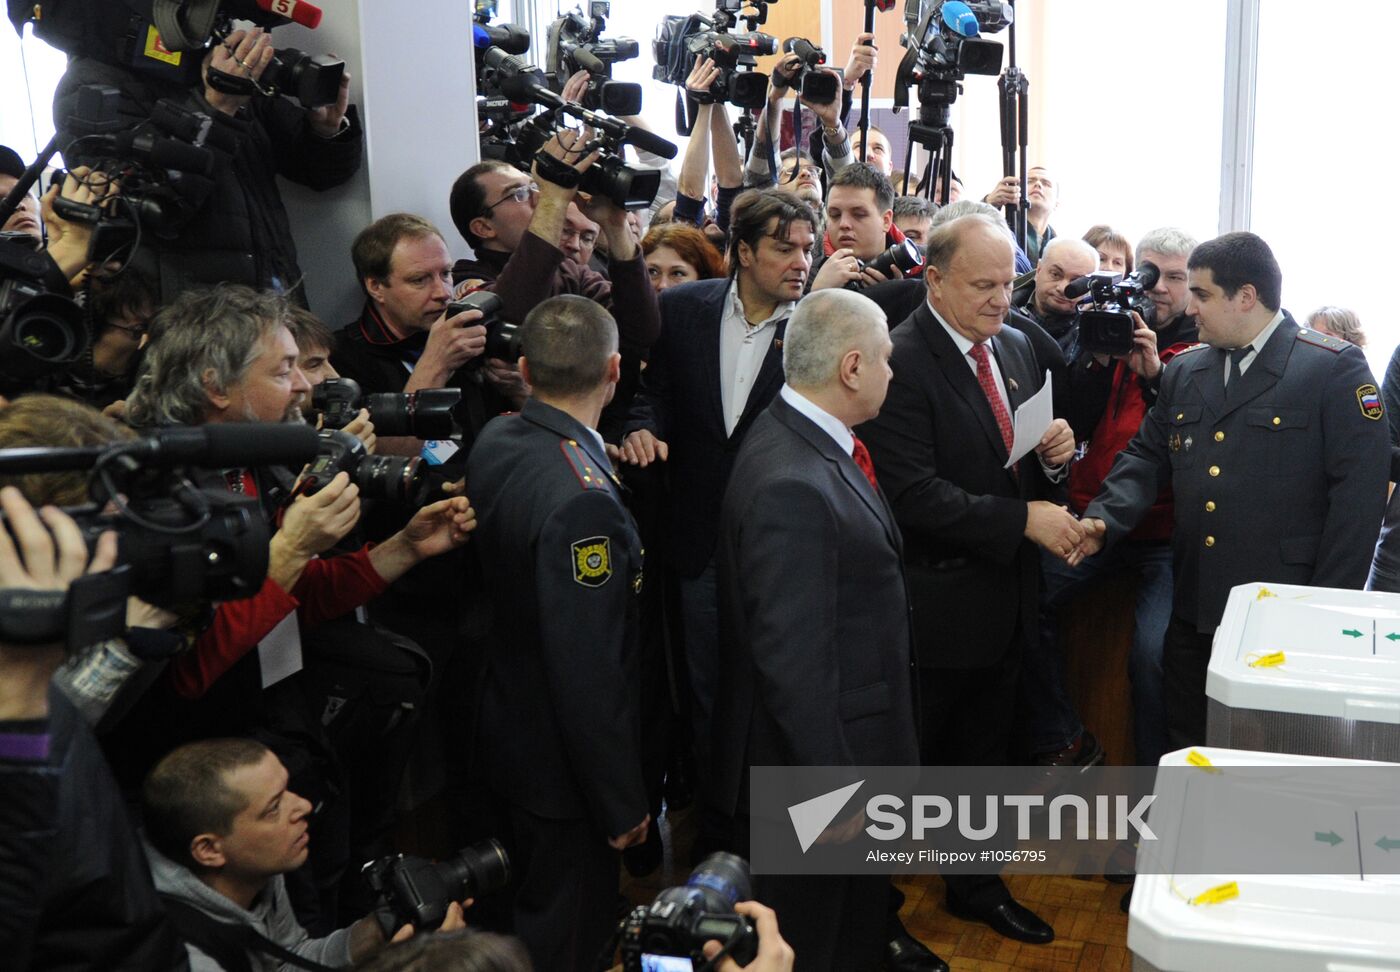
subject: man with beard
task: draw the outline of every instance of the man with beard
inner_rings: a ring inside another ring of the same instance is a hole
[[[1014,307],[1039,324],[1057,340],[1063,353],[1068,357],[1077,336],[1074,325],[1076,302],[1065,296],[1065,286],[1077,278],[1097,271],[1099,266],[1098,252],[1085,241],[1074,239],[1057,239],[1048,244],[1035,270],[1033,288],[1019,295]]]

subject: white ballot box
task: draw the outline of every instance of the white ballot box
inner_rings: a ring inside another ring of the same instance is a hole
[[[1388,856],[1400,843],[1386,835],[1400,833],[1400,794],[1390,792],[1398,767],[1385,763],[1198,747],[1165,755],[1157,773],[1157,798],[1147,819],[1159,842],[1140,849],[1129,917],[1128,942],[1136,972],[1400,972],[1400,875]],[[1262,871],[1287,842],[1286,864],[1327,873],[1283,874],[1214,870],[1230,856],[1234,865],[1252,858]],[[1259,843],[1263,858],[1240,845]]]
[[[1234,587],[1214,638],[1206,685],[1209,745],[1247,750],[1400,762],[1400,594],[1256,583]]]

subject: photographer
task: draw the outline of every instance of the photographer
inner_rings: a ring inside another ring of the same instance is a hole
[[[35,248],[42,247],[44,243],[43,232],[38,211],[38,203],[32,193],[27,193],[20,201],[18,206],[0,229],[3,234],[27,237],[32,241]],[[22,158],[8,146],[0,145],[0,198],[6,198],[24,174],[27,168]]]
[[[893,222],[906,238],[922,247],[932,227],[932,222],[939,209],[938,205],[931,200],[912,195],[898,195],[893,203]]]
[[[185,108],[210,115],[215,131],[208,143],[216,158],[213,180],[185,192],[195,213],[174,238],[158,243],[151,272],[160,280],[162,296],[168,298],[191,285],[225,280],[292,294],[297,303],[303,303],[302,278],[288,217],[276,181],[277,175],[320,192],[348,182],[362,164],[363,136],[356,111],[348,105],[350,74],[344,73],[336,102],[309,110],[286,98],[273,95],[235,95],[221,92],[208,81],[210,69],[258,84],[274,54],[269,33],[256,29],[234,31],[222,42],[215,41],[205,55],[202,84],[189,88],[146,77],[85,55],[72,56],[54,97],[54,122],[62,128],[73,109],[81,85],[106,84],[120,88],[122,120],[127,128],[145,122],[155,101],[169,97]]]
[[[659,330],[659,313],[636,238],[627,224],[627,213],[599,194],[580,204],[582,214],[600,226],[609,252],[608,279],[568,259],[560,246],[569,208],[577,196],[577,178],[597,159],[597,153],[583,153],[587,135],[561,130],[546,143],[528,175],[501,161],[482,161],[459,176],[451,191],[451,210],[454,225],[473,248],[475,259],[458,261],[451,269],[453,283],[472,289],[490,289],[503,300],[501,318],[518,323],[542,300],[559,294],[578,294],[599,302],[616,316],[624,356],[641,357],[655,340]],[[580,95],[588,76],[580,71],[565,88],[564,98]]]
[[[122,270],[104,268],[89,274],[85,287],[87,319],[93,338],[79,359],[54,380],[54,390],[101,410],[125,399],[132,389],[140,362],[140,352],[157,304],[156,286],[145,274],[133,267]]]
[[[676,221],[701,227],[709,235],[708,229],[704,227],[704,211],[710,156],[713,150],[716,184],[714,225],[720,238],[727,234],[732,204],[744,185],[743,164],[725,105],[705,98],[696,107],[692,130],[678,179],[674,217]],[[686,88],[688,98],[706,95],[722,73],[710,57],[696,60],[687,79]]]
[[[759,188],[774,185],[776,164],[774,157],[781,131],[780,115],[783,103],[792,89],[790,80],[801,61],[796,54],[786,53],[778,61],[770,78],[766,106],[759,119],[753,147],[744,171],[744,186]],[[819,122],[819,134],[814,134],[808,150],[815,154],[819,152],[825,177],[829,178],[857,159],[841,119],[849,107],[849,86],[843,96],[826,105],[816,104],[798,95],[798,104],[811,110]],[[793,188],[788,182],[777,180],[778,188]],[[857,58],[853,52],[853,64]]]
[[[843,288],[852,283],[864,287],[900,277],[899,271],[892,267],[889,276],[867,265],[892,245],[903,243],[904,235],[893,223],[894,190],[888,179],[869,163],[853,163],[840,171],[830,181],[827,192],[826,215],[826,231],[822,241],[823,256],[812,266],[811,289]]]
[[[1132,689],[1133,733],[1136,765],[1154,765],[1168,749],[1163,693],[1162,656],[1173,596],[1171,536],[1174,519],[1171,489],[1163,487],[1151,509],[1126,539],[1108,552],[1071,567],[1058,557],[1042,556],[1043,579],[1039,644],[1026,654],[1026,719],[1034,759],[1047,765],[1088,764],[1101,758],[1102,749],[1085,729],[1064,688],[1063,659],[1057,645],[1059,611],[1103,577],[1130,572],[1139,575],[1133,641],[1127,665]],[[1135,350],[1116,357],[1082,352],[1069,366],[1071,427],[1092,430],[1070,474],[1070,507],[1079,515],[1095,497],[1117,458],[1137,432],[1158,395],[1166,362],[1198,341],[1196,319],[1187,313],[1189,299],[1187,261],[1197,242],[1181,230],[1168,227],[1149,231],[1137,245],[1137,265],[1150,260],[1161,273],[1150,293],[1155,309],[1153,326],[1149,327],[1134,310]],[[1048,250],[1037,273],[1052,262],[1058,240]]]
[[[287,326],[298,348],[297,367],[306,379],[308,390],[297,394],[292,404],[305,416],[310,412],[314,388],[328,380],[341,377],[329,360],[336,347],[336,335],[316,315],[303,308],[291,307],[287,322]],[[377,437],[368,410],[362,407],[354,419],[343,427],[344,431],[360,439],[368,453],[375,454],[377,446]]]
[[[211,477],[233,492],[259,496],[271,523],[276,521],[279,504],[294,496],[280,511],[280,526],[271,539],[267,578],[257,596],[221,604],[193,651],[175,658],[170,670],[175,693],[186,699],[198,698],[235,665],[246,665],[239,683],[251,688],[261,665],[247,654],[294,611],[301,625],[309,626],[339,616],[369,601],[414,565],[464,544],[475,522],[466,498],[444,500],[419,510],[406,527],[381,544],[328,560],[317,559],[353,527],[359,516],[359,491],[342,472],[312,496],[292,491],[277,470],[239,468]],[[184,294],[157,314],[142,371],[128,405],[128,419],[138,427],[257,421],[301,421],[293,399],[310,388],[296,366],[297,347],[285,325],[287,301],[273,294],[260,294],[234,284]]]
[[[1070,282],[1099,270],[1099,257],[1094,247],[1082,240],[1063,238],[1049,242],[1035,269],[1031,287],[1013,295],[1013,307],[1033,320],[1056,339],[1067,358],[1072,355],[1077,333],[1075,329],[1077,301],[1065,296],[1065,288]]]
[[[311,960],[317,967],[344,968],[382,948],[386,938],[374,913],[326,936],[313,939],[297,921],[288,898],[284,875],[301,868],[308,856],[310,803],[289,789],[289,773],[274,753],[254,740],[227,738],[190,743],[169,753],[153,769],[142,787],[142,806],[151,870],[172,922],[186,944],[192,972],[237,971],[268,972],[298,964],[293,959]],[[465,927],[461,904],[450,903],[441,931]],[[414,934],[412,926],[404,925],[391,937],[396,943]]]
[[[120,795],[89,728],[70,702],[49,683],[65,655],[62,644],[0,644],[0,793],[0,946],[8,967],[116,970],[183,969],[183,955],[157,898]],[[65,514],[47,505],[38,514],[16,487],[0,487],[0,505],[8,524],[0,525],[0,587],[9,591],[63,591],[78,577],[107,570],[116,562],[116,535],[104,534],[91,557],[77,525]],[[0,410],[0,426],[7,422],[6,410]]]

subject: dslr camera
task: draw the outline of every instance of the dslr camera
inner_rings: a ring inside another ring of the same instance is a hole
[[[825,52],[806,39],[793,37],[784,41],[782,47],[783,54],[791,53],[798,55],[799,63],[794,75],[790,78],[779,70],[772,74],[772,85],[778,89],[792,88],[804,99],[815,104],[832,104],[840,94],[841,82],[835,74],[822,69],[827,60]]]
[[[420,456],[411,457],[370,455],[358,437],[339,429],[323,429],[318,434],[318,452],[303,474],[297,491],[304,495],[312,495],[319,491],[341,472],[347,473],[351,482],[358,486],[362,496],[369,499],[388,500],[417,507],[426,501],[430,486]]]
[[[440,926],[451,902],[492,893],[506,886],[510,879],[509,858],[503,846],[494,838],[463,849],[452,860],[436,863],[420,858],[401,854],[384,857],[364,864],[361,874],[376,900],[375,914],[386,940],[405,924],[411,925],[417,930],[433,930]]]
[[[1081,352],[1117,355],[1131,353],[1134,345],[1133,333],[1136,327],[1130,312],[1135,311],[1149,327],[1155,325],[1155,305],[1148,293],[1160,279],[1160,269],[1150,261],[1144,261],[1135,272],[1127,276],[1109,271],[1100,271],[1078,279],[1065,286],[1065,297],[1076,299],[1086,294],[1091,295],[1091,305],[1077,310],[1078,346]]]
[[[637,115],[641,110],[643,93],[639,84],[611,80],[612,64],[639,56],[639,46],[635,39],[623,37],[604,40],[600,37],[610,12],[609,0],[591,0],[587,18],[581,10],[563,15],[549,25],[546,35],[546,71],[550,76],[551,86],[560,92],[571,76],[583,69],[592,75],[580,102],[585,108],[614,115]]]
[[[749,965],[757,955],[758,935],[751,921],[733,910],[736,902],[753,898],[748,862],[734,854],[719,852],[709,856],[696,867],[684,886],[662,890],[650,905],[636,907],[622,923],[621,946],[624,972],[669,972],[688,969],[705,963],[702,946],[708,940],[720,940],[726,954],[741,966]]]
[[[353,421],[362,407],[368,410],[376,435],[436,440],[461,438],[462,428],[457,417],[457,409],[461,396],[460,390],[455,388],[425,389],[408,393],[391,393],[363,394],[358,383],[348,378],[328,379],[312,389],[312,409],[321,416],[323,429],[342,429]]]
[[[891,279],[901,279],[921,271],[924,261],[924,254],[922,248],[911,240],[906,239],[892,245],[885,251],[868,262],[860,262],[861,269],[872,268]],[[852,281],[847,284],[845,289],[857,290],[862,289],[858,281]]]

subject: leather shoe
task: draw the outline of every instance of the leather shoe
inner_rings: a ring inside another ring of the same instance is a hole
[[[1054,940],[1055,934],[1052,927],[1028,909],[1011,898],[992,907],[975,909],[950,899],[947,903],[949,912],[960,919],[984,923],[1005,937],[1032,944],[1045,944]]]
[[[885,972],[949,972],[949,966],[925,945],[906,932],[899,935],[889,942],[884,966]]]

